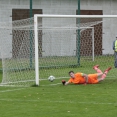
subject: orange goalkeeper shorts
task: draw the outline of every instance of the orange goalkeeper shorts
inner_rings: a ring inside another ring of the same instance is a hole
[[[88,83],[90,84],[94,84],[98,83],[98,75],[96,74],[89,74],[88,77]]]

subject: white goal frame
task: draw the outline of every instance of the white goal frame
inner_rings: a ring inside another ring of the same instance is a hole
[[[38,55],[39,57],[38,52],[38,30],[37,32],[38,28],[38,20],[36,20],[40,17],[41,18],[117,18],[117,15],[47,15],[39,14],[35,14],[34,17],[34,28],[35,42],[35,79],[36,85],[39,85],[39,62],[38,58],[39,60]]]

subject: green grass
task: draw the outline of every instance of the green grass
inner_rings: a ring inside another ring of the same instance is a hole
[[[50,82],[46,80],[44,81],[40,81],[40,86],[38,87],[0,87],[0,106],[1,104],[0,112],[0,116],[3,117],[61,117],[59,116],[66,117],[116,117],[117,115],[117,98],[116,100],[117,95],[116,91],[117,83],[117,78],[111,79],[111,77],[107,77],[105,81],[95,85],[73,85],[63,86],[62,84],[58,84],[56,83],[61,83],[61,79],[55,79],[55,81],[54,82]],[[0,76],[2,76],[1,72]],[[56,84],[58,85],[53,85]]]
[[[102,82],[98,84],[92,85],[73,85],[63,86],[61,83],[62,78],[59,76],[65,76],[69,77],[67,73],[71,70],[74,70],[75,72],[80,71],[88,74],[89,73],[93,73],[96,71],[92,70],[92,66],[96,64],[100,64],[100,68],[103,70],[109,66],[113,66],[113,58],[111,57],[101,57],[97,57],[94,62],[92,61],[87,60],[81,61],[81,66],[79,67],[64,67],[60,69],[61,68],[40,69],[40,74],[41,78],[47,78],[49,74],[50,75],[53,75],[60,78],[61,79],[55,79],[52,83],[47,80],[41,80],[40,82],[40,86],[38,87],[33,86],[31,87],[9,87],[1,86],[0,89],[0,117],[116,117],[117,115],[117,98],[116,100],[117,95],[116,91],[117,85],[117,69],[113,68],[108,74],[106,79]],[[18,73],[12,72],[13,73],[10,75],[16,76],[14,75],[18,76]],[[2,79],[2,72],[0,72],[0,82]],[[68,78],[64,79],[68,81]]]
[[[116,117],[117,113],[117,101],[116,99],[117,95],[116,90],[117,80],[111,80],[109,79],[99,84],[93,85],[75,85],[63,86],[60,84],[55,86],[49,85],[52,84],[56,84],[56,82],[60,82],[59,80],[52,83],[50,81],[47,86],[34,87],[24,88],[4,87],[0,87],[0,106],[1,104],[0,112],[0,116],[3,117],[54,117],[61,117],[59,116],[68,117],[106,117]]]

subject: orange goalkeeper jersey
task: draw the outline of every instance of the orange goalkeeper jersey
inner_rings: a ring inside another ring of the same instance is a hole
[[[85,83],[85,80],[83,76],[83,73],[76,73],[75,76],[75,78],[71,78],[67,81],[70,83],[78,84],[82,84]]]
[[[81,72],[75,74],[75,78],[71,78],[67,81],[70,83],[79,84],[84,84],[86,82],[84,76],[83,78],[83,73],[79,73]],[[97,74],[89,74],[88,77],[88,84],[94,84],[98,83],[97,76]]]

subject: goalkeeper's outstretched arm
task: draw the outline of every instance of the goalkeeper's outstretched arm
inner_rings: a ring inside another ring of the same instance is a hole
[[[62,84],[64,85],[68,85],[70,83],[65,81],[66,80],[62,80]]]
[[[69,83],[70,82],[66,82],[65,85],[68,85]]]

